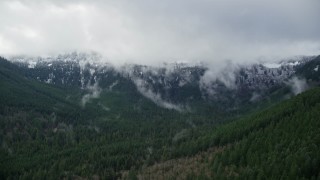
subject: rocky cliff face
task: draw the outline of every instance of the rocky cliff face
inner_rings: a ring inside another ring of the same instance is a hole
[[[215,101],[227,102],[231,105],[241,104],[242,101],[252,101],[258,99],[264,94],[271,89],[280,87],[302,67],[315,57],[308,57],[300,58],[295,60],[283,61],[276,64],[254,64],[246,66],[240,66],[227,67],[214,76],[206,76],[210,73],[210,69],[203,65],[191,65],[180,63],[166,64],[160,67],[152,67],[140,65],[127,65],[115,68],[110,64],[104,62],[102,57],[94,53],[89,54],[83,53],[71,53],[52,57],[12,57],[10,60],[22,67],[25,71],[27,77],[43,82],[65,87],[76,87],[84,89],[97,83],[103,89],[108,89],[119,90],[123,83],[128,83],[135,86],[138,91],[145,95],[150,94],[174,103],[184,103],[194,101]],[[121,89],[129,91],[133,89]]]

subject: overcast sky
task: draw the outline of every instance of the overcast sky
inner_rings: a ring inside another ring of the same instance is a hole
[[[142,63],[150,64],[165,61],[203,61],[216,62],[228,60],[240,61],[250,61],[256,59],[274,59],[299,55],[311,55],[320,54],[320,0],[314,0],[114,0],[110,1],[78,0],[0,0],[0,54],[5,56],[12,55],[44,55],[74,51],[96,51],[107,57],[109,61],[117,63],[121,62]]]

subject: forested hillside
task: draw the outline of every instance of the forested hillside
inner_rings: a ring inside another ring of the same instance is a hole
[[[125,173],[124,177],[138,177],[144,179],[233,179],[316,179],[320,178],[320,153],[319,149],[320,139],[320,88],[315,88],[261,112],[258,112],[231,123],[217,127],[202,137],[185,142],[180,145],[179,150],[176,155],[181,153],[190,157],[182,158],[176,160],[166,161],[138,171],[132,171]],[[208,151],[204,151],[193,156],[193,152],[204,150],[209,147],[213,147]]]
[[[162,0],[157,1],[143,0],[0,0],[0,180],[57,180],[209,180],[213,179],[232,180],[297,180],[320,180],[320,4],[320,0]]]
[[[133,84],[129,82],[124,83],[117,91],[109,88],[99,89],[99,97],[92,98],[83,103],[83,98],[94,96],[90,89],[84,89],[58,86],[42,83],[26,75],[25,69],[15,65],[1,58],[0,63],[0,179],[50,179],[73,178],[105,179],[132,178],[183,178],[232,178],[255,179],[260,178],[269,179],[290,178],[310,178],[319,176],[319,157],[318,144],[320,144],[319,135],[320,89],[316,88],[278,104],[282,100],[289,97],[285,96],[290,89],[286,86],[270,95],[265,102],[247,105],[234,111],[219,111],[211,106],[203,106],[201,111],[186,111],[182,112],[157,106],[154,102],[140,94]],[[314,78],[313,86],[317,84]]]
[[[211,126],[220,122],[226,116],[214,111],[207,114],[200,114],[187,112],[183,113],[159,107],[131,87],[131,91],[112,91],[108,89],[101,90],[99,98],[91,99],[84,105],[80,101],[88,94],[92,95],[85,89],[69,88],[69,89],[39,82],[25,76],[24,70],[1,58],[0,75],[0,104],[1,108],[0,115],[1,138],[0,170],[2,178],[51,178],[55,179],[65,177],[93,177],[93,175],[109,179],[120,177],[120,170],[127,170],[133,167],[140,167],[146,164],[151,164],[163,158],[164,147],[171,146],[172,142],[177,142],[197,133],[189,133],[196,127]],[[209,116],[215,114],[214,118]]]

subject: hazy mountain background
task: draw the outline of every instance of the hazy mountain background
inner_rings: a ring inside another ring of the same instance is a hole
[[[320,179],[320,161],[319,147],[320,141],[319,107],[320,25],[320,0],[263,0],[259,1],[215,0],[136,1],[68,0],[2,0],[0,6],[0,179],[240,179]]]
[[[185,64],[167,64],[161,67],[154,67],[138,65],[128,65],[116,68],[109,64],[90,63],[90,59],[97,57],[91,54],[73,53],[51,58],[14,58],[9,61],[1,59],[1,159],[1,177],[6,178],[105,178],[109,179],[145,177],[192,178],[229,177],[238,176],[247,178],[252,177],[277,177],[284,176],[309,178],[318,176],[317,133],[319,125],[317,120],[318,104],[318,88],[285,102],[285,100],[319,85],[319,57],[304,57],[275,64],[258,64],[235,68],[220,75],[222,79],[230,78],[234,84],[218,79],[212,81],[204,88],[202,82],[209,70],[203,65],[192,66]],[[260,143],[259,138],[270,136],[258,133],[272,133],[277,127],[279,132],[285,131],[291,133],[268,141],[269,151],[260,150],[257,158],[264,153],[268,157],[274,157],[269,163],[279,161],[278,169],[293,168],[289,173],[283,173],[269,168],[271,164],[261,164],[259,159],[251,159],[255,144]],[[282,142],[291,143],[295,137],[304,138],[294,144],[295,149],[285,152],[286,147]],[[244,151],[241,147],[249,149],[247,156],[237,164]],[[300,131],[293,131],[289,128],[296,127],[298,122],[302,122]],[[193,167],[204,168],[183,171]],[[280,158],[284,152],[287,160]],[[252,144],[243,144],[243,140]],[[192,159],[184,159],[187,155]],[[248,136],[256,139],[247,139]],[[296,119],[294,123],[289,120]]]

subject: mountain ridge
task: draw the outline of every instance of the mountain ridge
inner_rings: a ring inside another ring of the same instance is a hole
[[[109,88],[116,89],[127,83],[133,84],[140,93],[154,102],[163,107],[167,107],[160,104],[169,104],[169,107],[178,107],[180,103],[184,106],[188,106],[194,102],[216,103],[221,102],[231,109],[236,108],[244,103],[249,103],[263,99],[269,96],[271,92],[287,85],[295,85],[295,82],[290,82],[295,75],[304,64],[315,59],[314,57],[303,57],[291,60],[281,61],[277,65],[270,68],[263,64],[254,64],[247,66],[235,65],[231,64],[223,68],[216,72],[205,66],[200,64],[190,66],[182,63],[167,64],[162,67],[154,67],[139,65],[127,65],[119,67],[115,67],[108,63],[104,63],[102,57],[95,53],[91,54],[79,53],[74,52],[70,54],[60,55],[55,57],[23,59],[23,57],[12,58],[11,61],[23,68],[26,72],[26,76],[37,80],[43,82],[65,87],[79,87],[83,89],[90,88],[95,84],[103,89]]]
[[[124,170],[133,176],[144,167],[168,160],[192,156],[209,148],[220,146],[237,141],[241,142],[248,136],[252,137],[248,141],[257,145],[258,141],[250,141],[254,136],[253,131],[260,131],[261,127],[265,127],[282,121],[281,116],[285,117],[287,123],[293,112],[304,110],[308,107],[317,103],[318,97],[313,98],[318,89],[308,91],[302,95],[298,95],[303,91],[308,90],[300,85],[297,92],[297,97],[292,91],[295,84],[301,82],[311,88],[319,83],[316,69],[319,64],[319,56],[299,68],[296,73],[297,79],[291,82],[286,82],[274,90],[270,89],[266,96],[246,104],[238,100],[240,107],[234,108],[234,101],[233,97],[237,97],[233,90],[218,82],[219,87],[226,99],[230,98],[230,105],[221,99],[211,99],[204,101],[200,93],[199,84],[189,83],[197,90],[182,89],[191,94],[199,92],[199,99],[190,99],[190,107],[178,106],[156,93],[163,90],[164,94],[168,91],[165,87],[170,86],[174,93],[183,90],[172,88],[180,86],[176,79],[180,72],[191,72],[182,67],[178,68],[168,77],[164,76],[166,72],[163,68],[161,73],[140,67],[136,67],[134,83],[130,74],[124,75],[116,71],[106,71],[102,66],[100,79],[95,76],[98,72],[90,72],[90,66],[80,75],[80,69],[77,83],[73,86],[66,87],[51,83],[40,82],[36,77],[38,69],[14,64],[1,58],[0,63],[0,120],[0,138],[1,142],[0,155],[0,176],[4,179],[32,178],[45,179],[50,177],[54,179],[69,178],[98,178],[117,179],[121,177]],[[220,177],[228,176],[221,168],[230,168],[230,164],[213,160],[213,167],[205,165]],[[244,177],[256,177],[258,170],[250,166],[243,171],[237,168],[230,169],[236,174],[240,174]],[[317,125],[315,119],[308,115],[305,122],[313,121],[312,134],[316,132]],[[157,78],[168,86],[157,87],[151,82]],[[41,70],[41,74],[47,75],[53,72],[46,68],[56,66],[52,64]],[[302,174],[306,177],[314,176],[313,169],[310,174],[303,169]],[[286,109],[282,101],[293,97]],[[196,173],[187,176],[195,178],[200,175]],[[176,108],[182,107],[191,109],[180,111]],[[257,163],[257,166],[265,168],[264,164]],[[314,117],[315,111],[310,111],[310,116]],[[233,164],[238,166],[235,160],[230,157]],[[234,148],[227,149],[228,153],[232,153]],[[265,171],[265,176],[270,177],[269,171]],[[84,80],[84,89],[81,84],[82,76]],[[222,160],[229,154],[218,157]],[[58,63],[56,67],[66,68]],[[270,108],[274,111],[267,111],[259,112]],[[245,175],[249,173],[254,171],[254,175]],[[140,90],[135,83],[140,83]],[[183,100],[189,95],[182,95]],[[301,126],[307,129],[311,126]],[[282,123],[280,130],[284,128]]]

